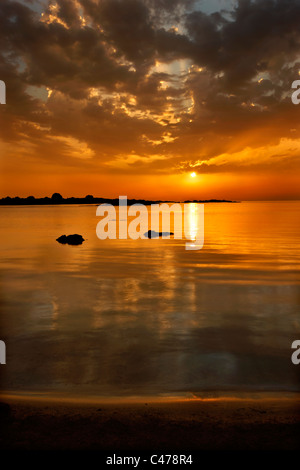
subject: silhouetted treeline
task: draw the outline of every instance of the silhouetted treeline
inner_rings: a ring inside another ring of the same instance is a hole
[[[52,205],[75,204],[90,204],[99,205],[104,203],[111,204],[116,206],[119,205],[119,198],[112,199],[104,198],[100,198],[89,195],[83,198],[69,197],[71,198],[64,198],[58,193],[54,193],[51,197],[37,198],[30,196],[26,198],[14,197],[7,197],[0,199],[0,205]],[[158,200],[154,201],[139,199],[128,199],[127,204],[130,205],[137,203],[146,205],[155,204],[161,204],[167,201],[160,201]],[[188,203],[201,203],[220,202],[224,202],[231,203],[236,201],[220,200],[213,199],[211,200],[204,200],[182,201]],[[172,200],[167,202],[172,203]]]

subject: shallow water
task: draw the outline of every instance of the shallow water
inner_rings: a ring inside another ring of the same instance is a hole
[[[56,206],[0,207],[1,219],[1,288],[0,292],[1,322],[0,339],[5,340],[7,348],[7,366],[0,365],[1,391],[40,393],[60,393],[81,396],[200,395],[204,393],[300,391],[300,367],[291,363],[291,343],[300,337],[300,202],[252,202],[237,204],[205,204],[204,248],[198,251],[185,251],[186,240],[99,240],[96,235],[96,206]],[[59,245],[56,241],[57,236],[79,232],[87,239],[82,246]],[[190,205],[190,239],[196,236],[195,205]]]

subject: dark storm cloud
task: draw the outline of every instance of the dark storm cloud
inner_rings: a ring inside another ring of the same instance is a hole
[[[104,30],[106,35],[113,43],[117,47],[119,51],[124,53],[127,59],[134,62],[144,61],[152,58],[155,52],[154,47],[155,33],[154,26],[150,20],[149,11],[145,5],[140,0],[127,0],[126,2],[118,0],[105,0],[99,4],[95,18]]]
[[[130,75],[127,66],[119,65],[109,57],[106,46],[103,42],[103,36],[101,32],[89,27],[79,27],[78,18],[74,13],[74,9],[68,8],[64,10],[64,15],[60,15],[61,10],[57,10],[59,15],[65,19],[67,24],[77,24],[68,30],[61,24],[57,22],[47,23],[40,21],[39,17],[29,9],[15,2],[4,0],[0,7],[0,39],[1,51],[5,52],[11,60],[15,59],[25,66],[25,71],[21,74],[29,85],[43,85],[82,97],[86,95],[86,87],[104,85],[109,88]],[[60,2],[61,6],[71,4],[68,2]]]
[[[34,141],[42,154],[43,141],[56,136],[76,139],[93,149],[95,158],[107,162],[117,154],[137,152],[144,157],[159,154],[167,158],[151,163],[154,172],[177,163],[188,155],[192,164],[200,159],[207,160],[223,152],[237,152],[246,146],[258,147],[267,143],[274,145],[282,138],[297,138],[298,133],[291,134],[291,128],[297,127],[297,108],[291,105],[289,92],[292,81],[298,77],[300,36],[300,0],[239,0],[232,12],[207,14],[200,10],[197,2],[186,0],[68,0],[50,1],[42,16],[21,1],[0,0],[0,78],[6,81],[9,95],[8,104],[4,111],[6,118],[1,130],[3,140],[11,140],[13,136]],[[42,100],[27,87],[49,88],[52,93],[48,100]],[[182,61],[186,70],[177,71],[172,68],[175,62]],[[140,171],[143,161],[131,164]]]
[[[69,26],[74,27],[79,27],[80,25],[80,19],[78,10],[72,0],[62,0],[59,2],[58,17]]]
[[[3,0],[0,7],[1,49],[19,55],[28,63],[28,80],[35,84],[43,84],[53,76],[57,81],[59,86],[62,80],[70,78],[74,82],[98,85],[113,86],[117,81],[132,80],[127,66],[118,64],[112,59],[123,56],[138,67],[145,64],[144,74],[148,71],[155,59],[169,61],[183,58],[190,59],[214,72],[224,72],[227,86],[233,88],[252,78],[259,72],[274,71],[288,59],[292,60],[297,56],[299,48],[299,35],[300,5],[299,0],[262,0],[251,2],[247,0],[239,1],[230,21],[218,13],[208,15],[199,11],[190,12],[185,17],[184,25],[186,30],[179,34],[171,29],[158,28],[151,17],[149,6],[167,12],[171,11],[171,2],[164,0],[156,2],[137,0],[104,0],[98,3],[91,0],[80,0],[83,9],[90,19],[89,26],[82,26],[78,9],[73,0],[58,0],[57,18],[65,23],[69,29],[55,21],[50,24],[42,23],[34,12],[19,3]],[[193,3],[178,0],[172,5],[184,7]],[[109,46],[116,48],[114,54],[108,55]],[[49,7],[46,15],[51,13]]]
[[[198,63],[209,67],[214,71],[222,71],[226,73],[227,83],[235,86],[244,81],[252,78],[259,72],[277,70],[279,66],[297,56],[299,49],[299,38],[300,4],[299,0],[239,0],[236,8],[231,14],[231,20],[226,20],[219,13],[208,16],[200,12],[193,12],[188,15],[186,21],[187,30],[198,50],[195,57]]]

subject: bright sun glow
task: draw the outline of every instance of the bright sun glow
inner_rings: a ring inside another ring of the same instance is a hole
[[[192,178],[195,178],[196,176],[196,172],[192,172],[191,175]]]

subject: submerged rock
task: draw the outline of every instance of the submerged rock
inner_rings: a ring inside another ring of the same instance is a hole
[[[147,230],[149,231],[145,233],[144,236],[148,238],[169,237],[168,236],[174,235],[174,233],[170,232],[158,232],[151,230]]]
[[[74,235],[67,235],[69,236],[63,235],[55,240],[62,244],[75,245],[80,245],[85,241],[83,237],[82,236],[77,234],[72,234]]]

